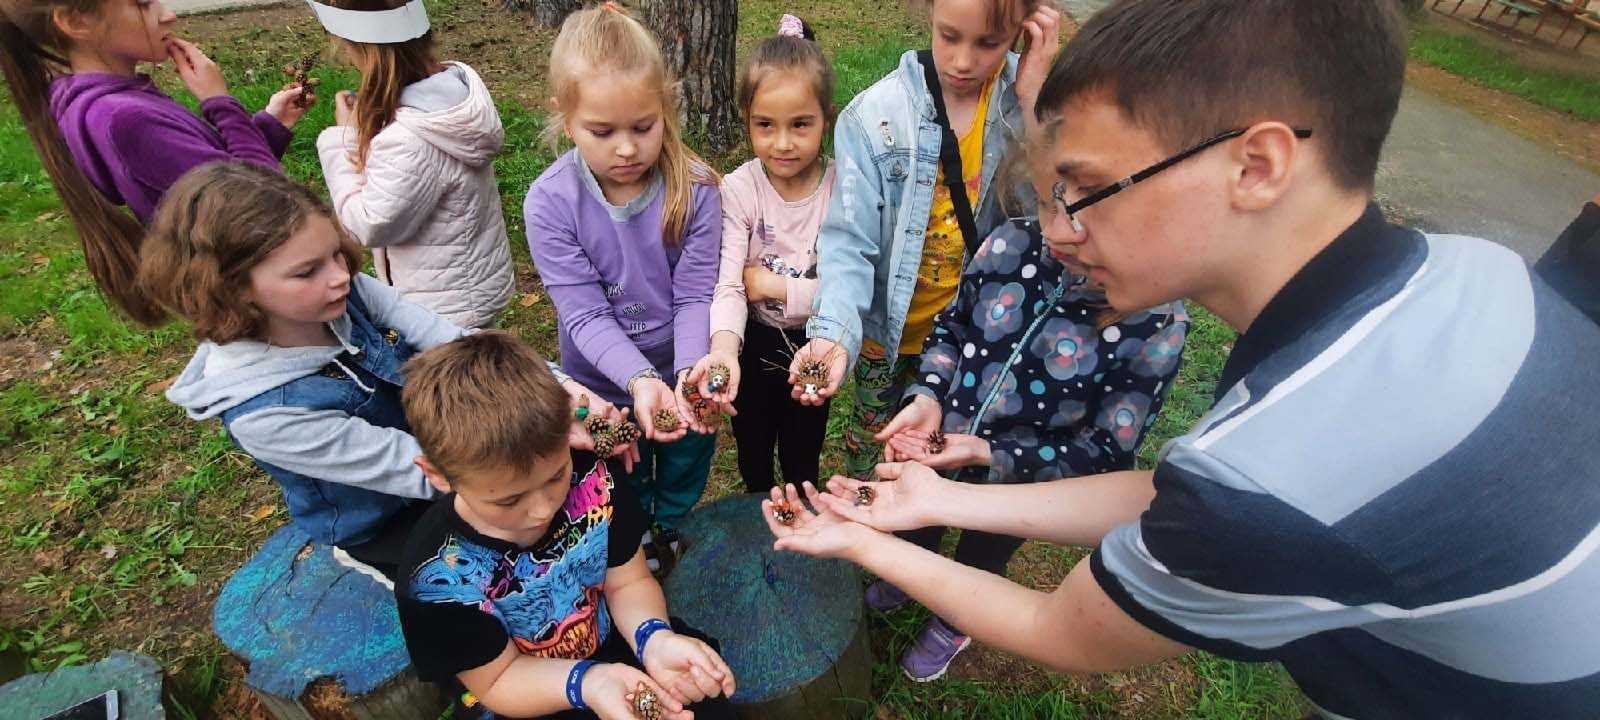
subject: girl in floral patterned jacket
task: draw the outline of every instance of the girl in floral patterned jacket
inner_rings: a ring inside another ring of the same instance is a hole
[[[958,300],[941,314],[923,348],[917,381],[907,390],[903,408],[882,432],[888,461],[916,461],[976,483],[1032,483],[1133,468],[1137,448],[1154,420],[1179,368],[1189,320],[1180,301],[1120,318],[1108,308],[1104,295],[1050,254],[1034,218],[1011,221],[992,232],[964,271]],[[905,673],[914,680],[935,680],[971,640],[935,615],[900,662]],[[1002,575],[1022,539],[964,530],[954,556],[963,563]],[[906,595],[880,580],[868,589],[867,603],[885,612],[907,603]],[[936,551],[946,528],[934,527],[901,534],[916,544]]]

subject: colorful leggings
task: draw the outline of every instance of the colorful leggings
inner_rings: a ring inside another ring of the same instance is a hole
[[[875,465],[882,460],[882,447],[872,436],[883,429],[899,410],[904,393],[913,380],[920,363],[920,356],[901,354],[892,364],[882,357],[872,357],[865,350],[858,361],[854,371],[854,398],[845,432],[845,469],[849,476],[864,480],[870,479]]]

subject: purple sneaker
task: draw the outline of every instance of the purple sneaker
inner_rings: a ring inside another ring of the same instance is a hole
[[[878,580],[869,585],[865,592],[865,602],[870,609],[882,613],[887,613],[899,608],[910,601],[910,597],[888,582],[883,580]]]
[[[935,616],[928,623],[913,645],[903,656],[900,663],[902,670],[907,677],[916,682],[930,682],[938,679],[945,674],[954,658],[971,644],[971,638],[959,633]]]

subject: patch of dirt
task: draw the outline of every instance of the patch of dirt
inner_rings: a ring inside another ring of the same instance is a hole
[[[60,351],[42,343],[27,335],[0,340],[0,387],[6,386],[18,379],[38,376],[51,370],[61,355]]]
[[[1406,75],[1407,82],[1415,87],[1425,90],[1485,120],[1505,128],[1534,142],[1545,146],[1594,172],[1600,173],[1600,124],[1589,123],[1564,113],[1539,106],[1517,97],[1479,86],[1438,68],[1417,62],[1408,64]]]

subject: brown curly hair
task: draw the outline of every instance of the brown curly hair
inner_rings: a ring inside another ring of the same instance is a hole
[[[141,251],[137,280],[144,293],[172,313],[189,321],[195,338],[221,344],[243,339],[261,339],[266,328],[261,311],[241,297],[250,284],[249,272],[303,227],[314,213],[331,221],[341,237],[341,253],[351,274],[361,270],[361,249],[339,225],[327,203],[307,188],[271,170],[240,162],[215,162],[198,166],[181,177],[162,198]]]

